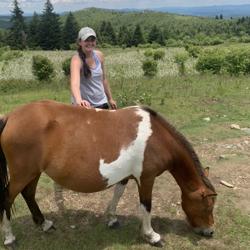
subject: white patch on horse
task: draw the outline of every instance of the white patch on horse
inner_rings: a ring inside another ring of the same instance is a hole
[[[5,210],[3,214],[2,225],[2,230],[4,233],[4,245],[8,245],[13,243],[15,241],[15,237],[12,232],[12,228],[11,227],[10,222],[6,215],[6,214]]]
[[[140,204],[140,209],[142,216],[142,233],[145,238],[152,244],[159,242],[161,239],[160,235],[154,231],[151,225],[151,216],[149,212],[148,212],[143,204]]]
[[[143,166],[144,154],[147,142],[152,133],[150,118],[150,114],[143,110],[138,108],[135,113],[142,118],[138,125],[137,138],[129,144],[125,149],[123,147],[121,150],[118,158],[114,161],[110,163],[105,163],[103,159],[100,159],[99,171],[104,178],[108,180],[108,186],[114,185],[116,183],[131,175],[135,177],[140,185],[140,178],[142,171]]]

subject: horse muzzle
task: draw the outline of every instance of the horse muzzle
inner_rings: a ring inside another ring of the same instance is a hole
[[[196,233],[202,236],[208,237],[212,237],[214,233],[214,229],[212,228],[194,228],[195,233]]]

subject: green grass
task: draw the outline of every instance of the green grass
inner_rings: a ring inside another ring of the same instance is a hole
[[[236,123],[243,127],[249,127],[250,121],[250,76],[231,77],[227,75],[216,76],[212,75],[198,75],[193,68],[194,59],[189,60],[187,75],[182,77],[178,76],[177,68],[173,61],[174,54],[184,49],[166,49],[166,56],[159,66],[159,75],[152,79],[143,77],[141,69],[141,61],[144,51],[133,49],[117,49],[106,51],[107,72],[114,97],[118,103],[119,107],[138,104],[149,105],[162,114],[194,143],[198,144],[204,142],[204,140],[213,142],[230,138],[235,138],[245,135],[242,131],[230,129],[230,124]],[[18,249],[22,250],[57,249],[63,250],[76,249],[108,249],[112,250],[135,249],[154,249],[145,243],[139,236],[139,219],[135,216],[122,217],[124,225],[120,230],[109,231],[104,224],[101,214],[83,210],[67,210],[62,214],[46,209],[45,216],[56,221],[57,229],[54,233],[43,234],[40,229],[33,225],[30,214],[24,201],[19,197],[16,203],[16,217],[13,222],[13,229],[18,240]],[[176,211],[169,209],[169,216],[159,217],[154,217],[153,222],[157,231],[161,233],[166,241],[165,249],[248,249],[250,237],[249,233],[250,221],[249,216],[236,209],[230,198],[231,194],[225,194],[222,205],[216,209],[218,228],[214,239],[210,241],[204,240],[200,237],[193,234],[185,225],[184,221],[177,221],[178,228],[174,228],[171,216]],[[50,83],[40,83],[35,80],[30,71],[30,61],[33,51],[24,52],[24,57],[5,66],[0,62],[1,77],[0,82],[0,114],[5,114],[22,104],[41,99],[51,99],[70,104],[70,93],[67,79],[63,78],[60,68],[60,63],[66,58],[73,54],[73,52],[34,52],[38,54],[44,53],[56,63],[57,77]],[[39,183],[39,192],[51,194],[53,190],[53,182],[43,175]],[[211,121],[207,122],[202,119],[209,116]],[[76,225],[75,229],[70,228],[71,224]],[[83,218],[87,218],[87,222],[83,223]],[[216,241],[220,242],[217,248]]]

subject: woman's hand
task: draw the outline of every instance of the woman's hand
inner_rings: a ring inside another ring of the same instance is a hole
[[[111,109],[117,109],[117,105],[115,101],[112,99],[110,99],[109,102]]]
[[[82,101],[77,102],[77,105],[87,108],[87,109],[91,108],[91,106],[89,102],[85,100],[80,100]]]

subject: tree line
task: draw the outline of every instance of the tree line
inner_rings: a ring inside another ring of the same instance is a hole
[[[112,19],[108,20],[90,20],[83,22],[92,27],[96,30],[99,44],[103,46],[117,46],[128,47],[154,43],[162,45],[184,45],[188,43],[196,45],[206,45],[223,43],[226,39],[233,39],[234,37],[241,38],[243,42],[250,42],[250,18],[244,17],[237,20],[224,20],[222,16],[215,18],[217,20],[201,19],[194,19],[189,22],[179,22],[173,15],[172,19],[168,19],[168,24],[163,20],[162,16],[156,16],[158,13],[150,13],[152,18],[158,18],[158,21],[149,26],[150,21],[144,15],[149,13],[135,13],[132,21],[129,15],[123,17],[124,22],[116,23]],[[26,23],[23,16],[23,12],[17,0],[13,0],[13,9],[11,13],[11,27],[5,32],[0,32],[0,46],[7,45],[14,49],[24,49],[28,48],[35,49],[51,50],[58,49],[69,49],[75,46],[78,31],[80,27],[74,15],[70,11],[67,15],[65,20],[62,25],[60,16],[55,13],[53,6],[50,0],[46,0],[43,11],[41,15],[34,13],[30,21]],[[92,25],[91,21],[96,23]]]

